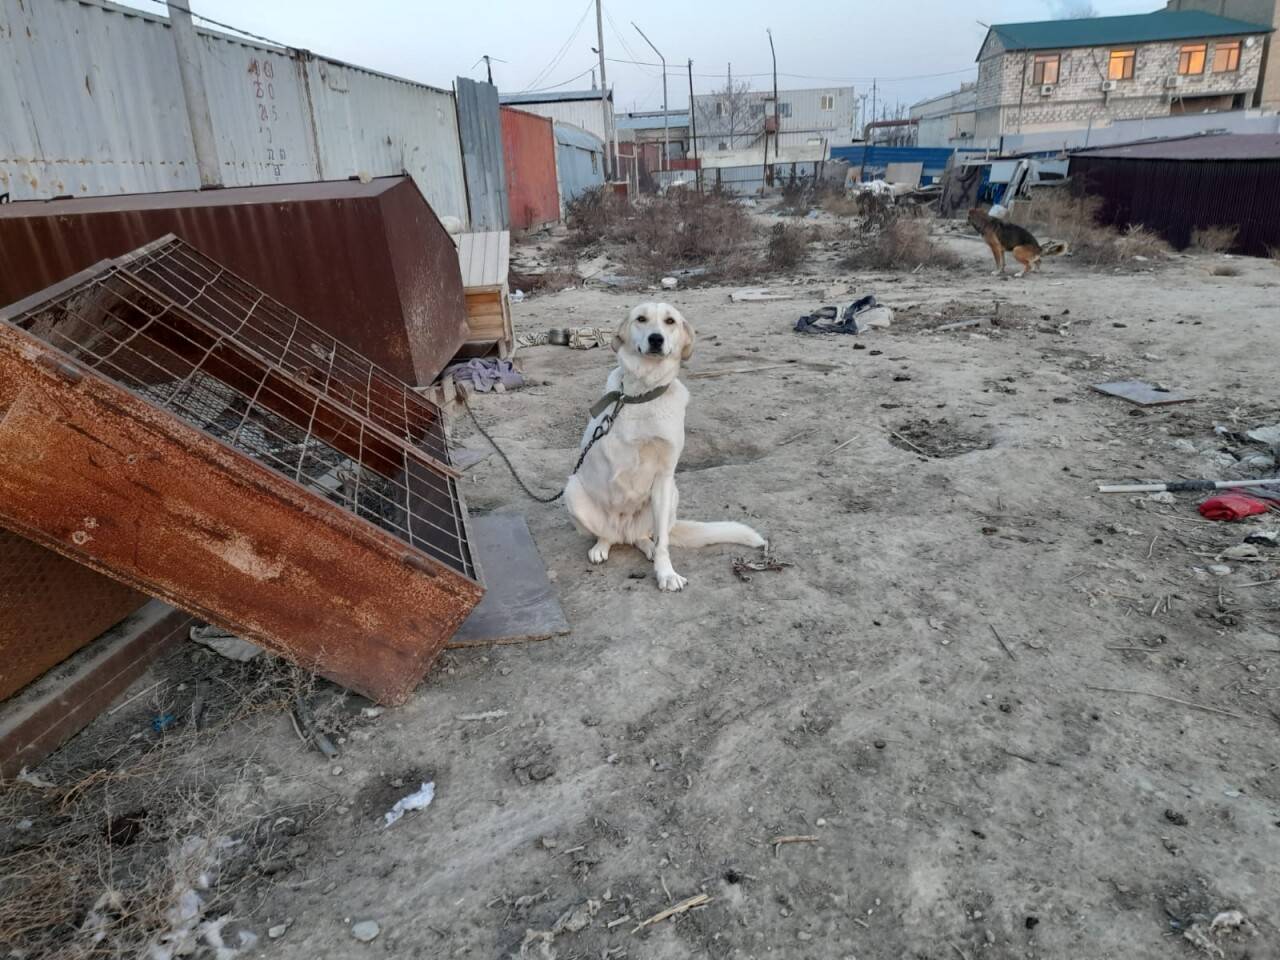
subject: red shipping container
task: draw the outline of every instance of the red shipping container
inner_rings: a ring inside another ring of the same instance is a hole
[[[503,106],[500,110],[505,171],[507,180],[510,226],[513,231],[525,231],[544,224],[557,222],[560,217],[553,122],[548,118]]]

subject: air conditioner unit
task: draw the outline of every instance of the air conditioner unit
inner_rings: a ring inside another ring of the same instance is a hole
[[[1115,90],[1117,85],[1116,81],[1112,80],[1106,80],[1101,83],[1101,92],[1111,92]]]
[[[1164,84],[1164,88],[1176,88],[1180,86],[1181,82],[1181,77],[1176,75],[1165,77]]]
[[[1045,84],[1040,87],[1040,96],[1051,96],[1054,91],[1054,86],[1050,84]]]

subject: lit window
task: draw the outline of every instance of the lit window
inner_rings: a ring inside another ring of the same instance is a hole
[[[824,94],[820,96],[820,110],[825,112],[834,110],[834,103],[835,99],[834,95],[828,94]]]
[[[1238,71],[1241,47],[1240,41],[1232,41],[1230,42],[1219,42],[1215,44],[1213,67],[1214,73]]]
[[[1178,74],[1183,75],[1198,75],[1204,72],[1206,56],[1206,44],[1197,44],[1185,45],[1180,48],[1178,66]]]
[[[1060,62],[1060,54],[1037,54],[1033,60],[1032,81],[1034,85],[1056,84],[1059,78]]]
[[[1109,57],[1108,72],[1108,78],[1112,80],[1119,80],[1132,79],[1134,75],[1136,52],[1133,48],[1122,50],[1112,50]]]

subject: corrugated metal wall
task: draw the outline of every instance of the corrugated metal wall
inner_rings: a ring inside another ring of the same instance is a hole
[[[165,19],[95,0],[0,0],[0,191],[15,200],[196,188],[199,182],[173,42]],[[224,183],[237,186],[410,173],[438,214],[468,218],[455,110],[451,93],[308,55],[201,30],[201,58]]]
[[[505,106],[500,109],[508,199],[509,219],[511,230],[526,230],[536,226],[557,221],[560,215],[559,196],[557,184],[555,141],[552,120]]]
[[[496,87],[459,76],[456,81],[458,123],[472,227],[476,231],[494,231],[508,229],[508,202],[501,121]]]
[[[1155,230],[1177,249],[1187,247],[1193,228],[1222,225],[1239,227],[1235,251],[1263,258],[1280,245],[1280,159],[1236,160],[1166,160],[1093,157],[1083,154],[1071,156],[1069,172],[1075,188],[1103,197],[1102,221],[1120,227],[1138,223]]]
[[[604,184],[604,144],[599,138],[570,124],[556,123],[554,127],[556,142],[556,165],[562,214],[565,205],[585,191]]]

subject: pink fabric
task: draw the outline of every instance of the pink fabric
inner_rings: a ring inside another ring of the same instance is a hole
[[[1267,501],[1243,493],[1225,493],[1210,497],[1199,505],[1199,513],[1208,519],[1222,521],[1232,521],[1258,514],[1266,513],[1268,509]]]

